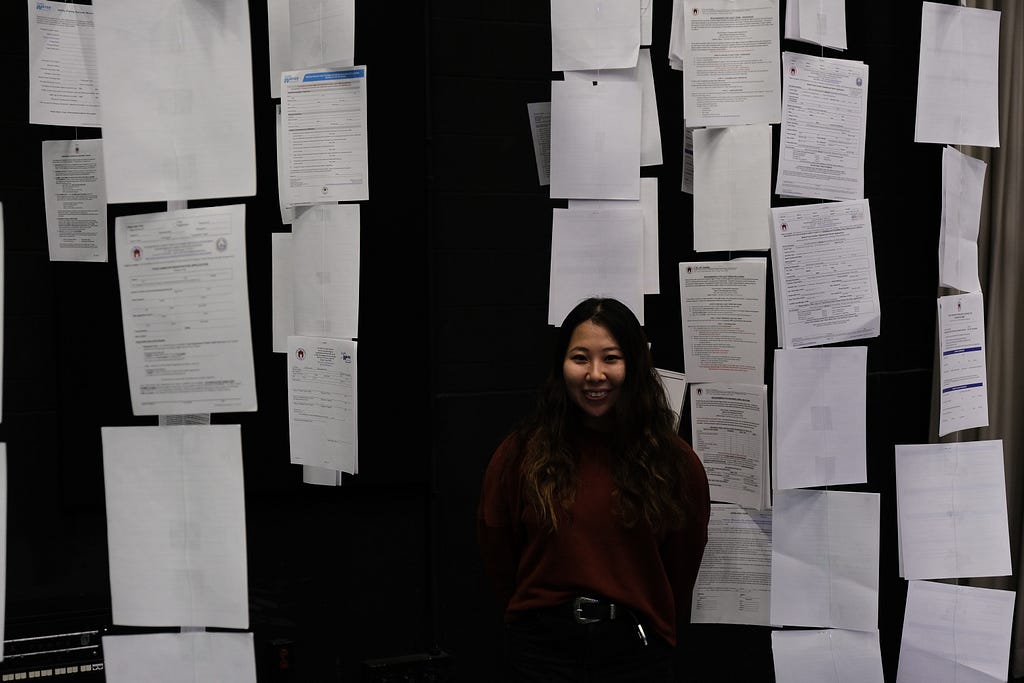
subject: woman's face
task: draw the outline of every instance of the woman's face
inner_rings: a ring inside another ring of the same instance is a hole
[[[610,414],[617,399],[626,374],[625,360],[617,341],[606,328],[586,320],[576,327],[571,336],[563,363],[563,374],[566,387],[571,400],[579,406],[584,415],[584,423],[593,428],[600,428],[608,423]]]

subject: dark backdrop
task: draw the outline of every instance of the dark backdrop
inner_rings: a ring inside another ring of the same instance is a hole
[[[357,2],[356,63],[367,65],[371,200],[361,203],[359,382],[361,473],[336,488],[302,485],[300,468],[288,463],[285,360],[270,345],[270,232],[289,230],[279,222],[273,101],[269,94],[266,0],[250,0],[258,181],[256,196],[189,204],[246,204],[249,295],[259,408],[257,413],[215,414],[214,423],[241,423],[244,453],[251,627],[255,635],[261,680],[360,681],[364,660],[443,651],[451,656],[451,681],[494,681],[501,636],[500,615],[484,580],[475,544],[474,517],[480,479],[494,446],[527,407],[546,360],[551,208],[563,205],[538,185],[526,104],[551,99],[549,3],[436,1],[413,4]],[[26,3],[0,2],[0,56],[10,80],[0,117],[0,191],[6,236],[4,406],[0,440],[8,444],[9,478],[6,638],[110,626],[100,427],[157,423],[131,415],[115,264],[49,263],[41,182],[40,140],[100,136],[99,130],[29,125]],[[941,147],[913,143],[921,3],[866,0],[847,7],[849,49],[844,53],[784,40],[781,49],[864,61],[870,65],[865,186],[871,209],[882,311],[882,336],[865,341],[868,351],[868,483],[846,489],[881,493],[880,629],[887,679],[894,679],[905,591],[897,566],[892,445],[927,441],[933,351]],[[665,163],[641,170],[659,183],[661,294],[645,297],[647,326],[657,366],[683,372],[677,263],[767,253],[693,253],[691,196],[682,193],[682,74],[668,67],[670,0],[652,0],[655,26],[652,52]],[[771,681],[770,628],[700,624],[687,629],[679,656],[698,681]],[[164,204],[110,206],[110,238],[115,216],[165,210]],[[289,642],[290,676],[282,677],[273,643]],[[768,346],[775,343],[774,316],[769,309]],[[770,384],[773,349],[767,349],[766,379]]]

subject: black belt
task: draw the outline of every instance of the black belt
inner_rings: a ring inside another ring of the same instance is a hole
[[[585,596],[579,596],[570,601],[553,608],[558,614],[568,614],[579,624],[592,624],[604,621],[623,620],[636,626],[637,633],[645,646],[647,645],[647,638],[642,624],[630,610],[624,606],[606,600]]]

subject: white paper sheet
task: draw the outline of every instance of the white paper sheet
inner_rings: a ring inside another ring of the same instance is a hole
[[[6,251],[5,250],[5,233],[2,202],[0,202],[0,321],[4,320],[4,303],[3,305],[5,290],[5,267],[4,263]],[[2,422],[3,410],[3,393],[2,389],[3,381],[3,366],[4,326],[0,323],[0,422]]]
[[[271,256],[271,283],[272,351],[276,353],[287,353],[287,337],[295,334],[295,325],[293,303],[293,278],[293,262],[292,233],[272,233]]]
[[[609,200],[569,199],[568,209],[605,209],[640,208],[643,216],[643,249],[644,253],[643,268],[644,294],[660,294],[659,235],[658,206],[658,179],[654,177],[642,177],[640,187],[640,200]]]
[[[281,151],[287,179],[286,199],[296,205],[327,202],[368,200],[368,175],[366,66],[354,66],[349,68],[322,68],[288,71],[282,74],[281,121]]]
[[[304,336],[318,336],[352,339],[358,337],[360,237],[360,204],[320,204],[312,207],[294,221],[292,235],[292,257],[294,334]]]
[[[684,36],[685,24],[683,14],[684,10],[683,5],[684,0],[673,0],[668,55],[669,67],[674,70],[683,71],[683,65],[685,41]]]
[[[107,231],[107,206],[101,140],[97,139],[42,141],[43,188],[46,213],[49,254],[51,261],[75,261],[106,262],[108,258]]]
[[[290,0],[267,0],[268,24],[268,40],[270,91],[271,98],[279,99],[281,95],[281,77],[283,72],[291,69],[291,46],[289,8]]]
[[[747,508],[763,510],[771,507],[771,488],[769,475],[767,386],[735,383],[691,384],[691,443],[705,467],[709,483],[711,500],[734,503]]]
[[[875,261],[868,199],[828,203],[772,208],[772,267],[775,291],[778,338],[782,348],[798,348],[879,336],[880,328],[880,308],[875,269]]]
[[[856,631],[836,629],[822,630],[806,630],[772,631],[771,635],[775,680],[782,683],[884,683],[879,635],[878,631]]]
[[[775,492],[773,508],[771,624],[874,631],[878,629],[878,590],[880,495],[876,493],[792,489]]]
[[[248,5],[246,0],[223,0],[214,4],[200,0],[94,0],[95,28],[108,199],[109,203],[182,200],[255,195],[256,188],[254,118]]]
[[[786,4],[785,27],[785,38],[829,47],[844,51],[847,47],[845,0],[788,0]]]
[[[229,681],[233,683],[253,683],[257,682],[253,634],[225,632],[184,632],[180,633],[159,633],[132,635],[103,635],[102,640],[105,679],[107,683],[177,683],[207,681]]]
[[[8,475],[6,443],[0,442],[0,642],[3,642],[5,633],[7,558],[7,549],[8,527],[7,520],[8,498]],[[0,661],[3,661],[3,648],[0,646]]]
[[[684,122],[687,127],[736,125],[760,123],[779,123],[781,118],[779,0],[684,0],[683,92]]]
[[[693,159],[693,128],[684,128],[684,139],[682,169],[682,174],[681,191],[693,195],[693,190],[694,161]]]
[[[277,181],[279,205],[282,225],[289,225],[293,223],[297,210],[290,197],[290,186],[287,167],[282,145],[282,135],[281,106],[278,102],[275,107],[275,120]]]
[[[342,473],[338,470],[307,465],[302,465],[302,479],[303,483],[314,485],[329,486],[342,486]]]
[[[599,0],[551,0],[550,19],[552,51],[551,59],[553,71],[627,68],[636,66],[641,38],[641,0],[626,0],[610,3]]]
[[[866,129],[868,82],[868,66],[862,62],[818,57],[791,52],[783,52],[783,109],[775,193],[780,195],[838,200],[860,199],[864,197],[864,156]]]
[[[158,415],[158,426],[164,426],[201,425],[207,425],[211,424],[211,414],[207,413],[196,413],[192,414],[164,415]]]
[[[799,349],[777,349],[775,353],[773,390],[774,488],[781,489],[860,483],[867,482],[866,449],[866,413],[867,347],[861,346]]]
[[[942,167],[942,201],[939,244],[939,280],[941,285],[967,292],[981,291],[978,267],[978,242],[985,176],[987,167],[985,162],[962,153],[952,147],[947,146],[943,148]]]
[[[27,0],[28,11],[29,73],[29,122],[35,124],[90,127],[100,127],[100,104],[96,58],[95,31],[92,6],[52,1]]]
[[[896,683],[993,683],[1008,680],[1013,614],[1015,594],[1010,591],[923,581],[909,581],[899,654]]]
[[[358,472],[357,363],[357,345],[355,341],[320,337],[290,336],[288,340],[288,390],[290,457],[291,463],[337,470],[353,474]]]
[[[236,425],[211,425],[205,426],[101,427],[113,623],[120,625],[249,628],[244,492],[240,426]]]
[[[550,136],[551,102],[535,102],[527,104],[531,130],[531,134],[538,174],[539,185],[544,186],[550,184]]]
[[[661,145],[660,123],[652,65],[649,48],[641,48],[636,67],[624,69],[567,71],[564,75],[565,80],[578,80],[595,82],[639,82],[642,90],[641,115],[641,149],[640,166],[660,165],[663,160]]]
[[[987,440],[975,442],[905,445],[895,445],[895,465],[901,576],[907,579],[930,579],[1010,575],[1011,566],[1002,440]]]
[[[685,373],[681,373],[661,368],[656,368],[665,391],[669,403],[675,416],[674,428],[678,431],[687,391],[687,379]]]
[[[693,131],[693,205],[694,251],[768,250],[771,242],[767,217],[771,202],[771,172],[772,138],[769,124],[697,129]]]
[[[767,260],[763,258],[745,258],[728,261],[707,261],[683,262],[679,264],[680,297],[684,366],[691,382],[732,382],[758,385],[764,383],[765,311],[767,276]]]
[[[128,375],[134,415],[148,415],[253,411],[257,409],[247,286],[244,204],[119,217],[115,221],[115,243]]]
[[[712,503],[708,531],[709,540],[704,553],[694,587],[690,619],[692,623],[713,623],[770,625],[772,514],[770,510],[756,511],[725,503]]]
[[[958,144],[991,147],[999,147],[998,93],[999,29],[1000,15],[998,11],[928,2],[922,4],[922,19],[914,142]]]
[[[639,209],[561,209],[555,208],[552,219],[552,240],[548,320],[551,325],[560,325],[570,310],[583,299],[593,296],[606,296],[618,299],[632,310],[642,324],[644,320],[643,267],[643,215]]]
[[[642,88],[638,81],[589,81],[571,79],[551,82],[551,133],[550,194],[551,198],[639,199]]]
[[[289,0],[290,48],[290,70],[324,66],[350,66],[354,65],[355,17],[354,0]]]
[[[938,435],[942,436],[960,430],[989,425],[987,394],[988,389],[986,359],[984,308],[983,293],[979,292],[945,296],[937,298],[939,334],[940,374],[940,409]]]
[[[640,46],[650,46],[653,40],[653,0],[641,0],[641,37]]]

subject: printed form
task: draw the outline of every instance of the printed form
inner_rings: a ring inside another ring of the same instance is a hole
[[[288,341],[288,395],[290,450],[290,462],[354,474],[358,472],[357,445],[357,345],[356,341],[321,337],[289,336]]]
[[[115,220],[115,242],[128,374],[134,415],[147,415],[255,411],[257,406],[248,301],[245,241],[245,205],[233,205],[120,217]]]
[[[35,124],[92,127],[100,127],[100,103],[97,70],[95,32],[92,6],[52,1],[43,2],[28,0],[29,22],[29,122]]]
[[[771,492],[769,478],[767,386],[727,383],[690,384],[691,396],[692,430],[691,441],[707,472],[712,500],[739,504],[746,508],[763,510],[771,507]]]
[[[783,109],[777,179],[775,192],[781,196],[791,196],[841,200],[861,199],[864,195],[864,156],[867,112],[868,66],[862,62],[817,57],[790,52],[783,52]]]
[[[937,298],[939,330],[940,376],[940,393],[939,437],[962,429],[988,426],[987,381],[983,293],[979,292],[945,296]]]
[[[708,528],[709,539],[695,583],[691,605],[691,622],[696,623],[715,623],[769,625],[771,589],[771,564],[772,514],[770,510],[756,511],[732,503],[711,503],[711,513]]]
[[[287,181],[285,185],[286,204],[296,205],[330,202],[348,202],[368,199],[368,165],[366,99],[367,66],[354,66],[349,68],[334,69],[326,68],[289,71],[282,73],[281,124],[281,148]]]
[[[772,208],[772,261],[776,300],[777,329],[781,348],[797,348],[879,336],[880,329],[880,307],[875,270],[875,262],[868,199]]]
[[[42,141],[43,183],[50,261],[75,261],[108,262],[107,233],[107,207],[102,152],[102,141],[98,139]]]
[[[729,261],[683,262],[679,264],[680,296],[684,365],[690,382],[730,382],[759,385],[764,382],[764,325],[767,272],[767,260],[763,258],[742,258]]]
[[[779,123],[781,115],[779,14],[778,0],[684,0],[683,81],[684,122],[686,127],[719,126],[759,123]]]

